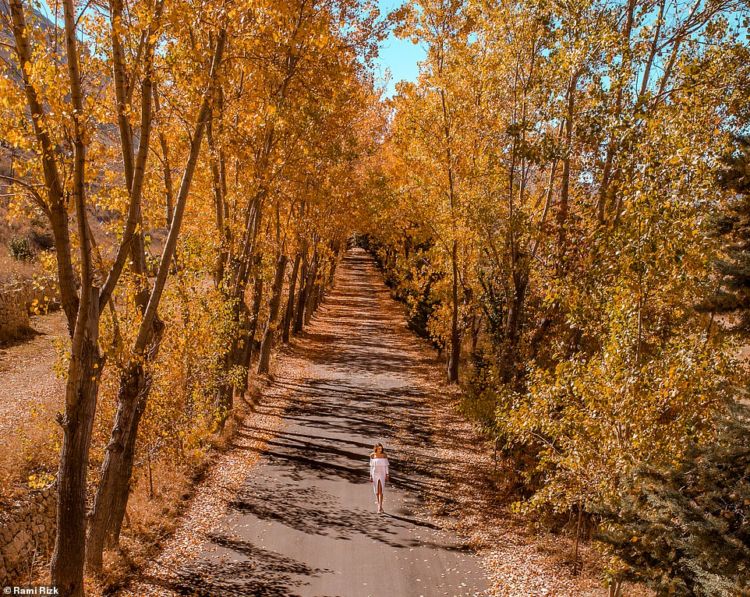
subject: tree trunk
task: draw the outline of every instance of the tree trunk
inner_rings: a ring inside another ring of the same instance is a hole
[[[307,299],[305,304],[304,319],[304,326],[308,325],[314,312],[315,308],[315,298],[318,291],[318,283],[314,282],[310,287],[307,294]]]
[[[67,67],[70,83],[70,101],[74,109],[73,128],[73,141],[72,196],[74,201],[80,244],[81,295],[71,344],[66,391],[65,415],[62,422],[64,434],[58,477],[57,533],[51,566],[52,583],[65,595],[80,596],[84,595],[83,570],[85,549],[86,493],[89,451],[98,393],[98,386],[103,360],[100,356],[98,344],[99,322],[99,290],[93,283],[91,244],[86,209],[86,150],[83,99],[75,25],[75,9],[73,0],[63,0]]]
[[[301,259],[301,254],[297,253],[295,258],[291,275],[286,307],[283,318],[282,325],[282,342],[286,345],[289,341],[290,326],[293,316],[296,285]]]
[[[243,360],[239,363],[248,371],[248,376],[245,376],[243,385],[237,388],[238,393],[244,394],[247,390],[249,373],[252,361],[252,357],[255,344],[255,334],[257,327],[263,294],[263,278],[259,275],[255,277],[253,292],[253,300],[248,322],[247,330],[244,345],[245,352],[243,356]]]
[[[569,210],[569,196],[571,177],[571,162],[573,147],[573,141],[575,105],[578,75],[576,72],[571,78],[569,85],[567,99],[567,111],[565,123],[565,156],[563,160],[563,168],[560,197],[557,213],[558,239],[557,270],[559,276],[566,270],[565,265],[567,250],[567,230]]]
[[[133,355],[120,382],[118,409],[108,445],[96,498],[86,557],[88,568],[95,573],[101,570],[103,546],[108,536],[117,541],[129,495],[128,488],[131,475],[138,427],[150,390],[150,377],[143,368],[144,363],[148,363],[155,358],[161,339],[163,325],[158,316],[157,312],[175,252],[189,192],[196,167],[210,106],[210,101],[226,39],[226,32],[222,30],[218,36],[211,67],[211,85],[204,91],[185,169],[179,190],[172,222],[161,257],[153,288],[143,309],[143,316],[133,348]]]
[[[451,324],[450,349],[447,367],[447,378],[449,383],[457,383],[459,379],[459,364],[461,347],[460,344],[460,335],[458,321],[458,316],[459,312],[458,307],[458,264],[457,262],[458,242],[454,239],[452,249],[452,301]]]
[[[621,597],[622,593],[622,588],[623,580],[610,580],[608,593],[609,597]]]
[[[518,347],[523,321],[526,293],[528,282],[528,275],[524,272],[514,272],[513,277],[513,296],[508,309],[505,331],[506,342],[503,352],[501,379],[505,383],[509,383],[516,375],[516,365],[518,357]]]
[[[578,503],[578,513],[576,529],[576,534],[574,547],[573,564],[573,576],[577,575],[579,571],[578,557],[579,551],[579,544],[581,532],[581,528],[583,508]]]
[[[323,285],[323,281],[322,280],[314,286],[312,315],[316,312],[321,303],[323,299],[325,289]]]
[[[298,293],[296,309],[295,308],[293,331],[296,335],[302,331],[304,320],[304,313],[306,300],[309,287],[309,271],[312,267],[308,265],[307,259],[303,263],[300,289]]]
[[[272,289],[272,293],[269,304],[269,313],[260,347],[258,367],[258,374],[268,374],[270,365],[270,356],[275,334],[277,327],[277,320],[280,307],[282,290],[286,265],[288,260],[287,256],[282,254],[277,260],[275,276]]]
[[[99,484],[90,521],[86,547],[86,568],[93,573],[100,573],[102,566],[102,553],[105,546],[117,545],[129,495],[129,486],[135,454],[135,445],[139,423],[145,410],[153,379],[140,362],[131,362],[121,374],[118,395],[118,407],[109,443],[106,448]],[[154,338],[151,353],[146,357],[146,362],[153,362],[160,343],[164,324],[156,319],[154,327]]]
[[[89,453],[102,361],[98,346],[99,319],[98,300],[98,287],[89,288],[90,296],[85,300],[81,300],[81,310],[85,309],[86,313],[80,312],[76,326],[68,371],[65,413],[61,422],[64,434],[58,476],[57,532],[51,564],[51,581],[65,597],[80,597],[84,596],[83,575],[85,544],[86,508],[86,491]]]
[[[333,287],[335,276],[336,271],[341,251],[340,245],[336,245],[334,252],[334,255],[331,261],[327,287],[329,288]]]
[[[22,79],[33,128],[39,150],[49,206],[48,214],[54,239],[61,304],[66,317],[70,336],[74,335],[75,324],[79,307],[79,298],[77,294],[77,278],[73,267],[70,238],[68,226],[68,213],[64,198],[64,191],[56,157],[56,150],[49,133],[43,101],[38,95],[35,87],[31,81],[31,70],[23,66],[32,62],[32,49],[28,37],[23,3],[19,0],[9,0],[8,6],[10,12],[16,53],[20,65],[19,72]]]
[[[105,544],[112,544],[112,534],[107,532],[112,528],[115,515],[113,507],[118,494],[128,492],[128,477],[123,477],[126,466],[126,444],[132,443],[128,439],[134,436],[132,432],[135,417],[141,418],[137,413],[140,397],[143,393],[145,382],[144,372],[139,364],[125,370],[121,375],[118,400],[118,405],[113,432],[105,452],[100,481],[98,486],[93,510],[89,525],[86,552],[86,563],[89,573],[100,573],[102,568],[102,555]]]
[[[482,318],[481,311],[478,315],[476,312],[472,315],[471,328],[471,355],[476,356],[477,352],[478,342],[482,324]]]
[[[308,324],[313,313],[314,309],[314,302],[317,284],[319,257],[316,255],[312,262],[310,270],[308,274],[308,281],[306,284],[306,293],[303,316],[304,325]]]
[[[256,254],[253,259],[255,273],[253,291],[253,305],[249,309],[244,299],[246,283],[242,282],[235,288],[236,294],[234,298],[237,304],[234,308],[233,321],[237,322],[239,329],[228,351],[222,359],[221,369],[227,376],[234,367],[243,367],[247,372],[239,386],[227,379],[218,388],[217,405],[221,411],[220,426],[222,426],[233,407],[234,394],[243,394],[247,391],[249,371],[252,359],[255,335],[263,291],[263,280],[259,273],[259,268],[262,258],[262,254]]]
[[[219,287],[224,277],[228,256],[228,246],[227,229],[224,218],[226,211],[225,199],[226,195],[225,179],[222,174],[225,168],[225,160],[223,150],[219,149],[214,138],[212,121],[214,117],[213,112],[207,121],[206,134],[209,148],[210,164],[214,197],[215,217],[216,226],[219,237],[219,246],[216,252],[216,260],[213,274],[215,286]],[[219,110],[219,120],[221,117],[221,110]]]

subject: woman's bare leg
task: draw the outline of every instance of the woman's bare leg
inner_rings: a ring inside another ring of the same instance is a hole
[[[382,503],[383,505],[383,489],[380,480],[378,480],[377,494],[378,508],[378,512],[382,512],[383,510]]]

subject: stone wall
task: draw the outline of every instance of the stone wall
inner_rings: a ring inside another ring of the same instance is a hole
[[[13,283],[0,288],[0,344],[18,339],[24,336],[30,329],[30,313],[42,309],[54,309],[59,306],[58,293],[56,289],[54,280],[29,279],[22,282]]]
[[[25,580],[29,575],[34,562],[50,553],[54,542],[56,522],[56,486],[31,491],[22,498],[8,505],[4,504],[0,507],[0,586],[6,586]]]
[[[14,340],[20,337],[27,332],[30,326],[29,313],[28,296],[29,292],[24,285],[14,285],[0,290],[0,342],[6,342]]]

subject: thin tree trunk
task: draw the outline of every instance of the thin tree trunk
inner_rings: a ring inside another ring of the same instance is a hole
[[[313,269],[316,256],[314,253],[312,260],[312,263],[308,264],[306,260],[303,262],[302,279],[301,278],[302,283],[298,292],[297,303],[294,315],[294,323],[293,330],[296,335],[303,330],[305,305],[310,284],[310,273]]]
[[[236,340],[239,348],[234,350],[230,366],[242,366],[248,374],[243,377],[244,383],[235,388],[237,395],[243,394],[247,391],[249,375],[255,346],[255,336],[259,319],[259,315],[262,304],[264,283],[260,270],[262,255],[258,253],[255,258],[252,304],[249,309],[242,303],[244,312],[242,328],[240,337]]]
[[[622,593],[622,580],[611,580],[609,584],[609,588],[608,593],[609,597],[621,597]]]
[[[293,316],[296,285],[301,261],[301,253],[298,252],[295,257],[290,279],[286,308],[284,314],[282,324],[282,342],[287,345],[289,341],[290,326]]]
[[[317,312],[318,309],[323,300],[325,289],[324,282],[321,278],[321,281],[316,285],[315,290],[313,301],[313,313]]]
[[[163,162],[162,167],[165,191],[165,220],[167,228],[171,227],[174,207],[174,190],[171,169],[169,154],[169,147],[166,135],[163,130],[160,129],[158,134],[162,155]],[[154,84],[153,88],[154,108],[156,112],[156,116],[158,121],[161,108],[157,86]]]
[[[447,377],[449,383],[457,383],[459,379],[460,343],[460,334],[458,322],[458,317],[459,313],[458,306],[458,279],[457,248],[458,242],[454,239],[451,254],[452,267],[451,320],[451,329],[449,355],[447,366]]]
[[[571,175],[571,163],[574,127],[573,123],[578,74],[574,73],[571,77],[568,90],[565,130],[566,148],[563,160],[563,168],[560,197],[557,211],[558,243],[557,267],[558,275],[565,270],[565,261],[567,250],[567,230],[569,210],[569,198]]]
[[[576,534],[574,547],[573,566],[573,574],[577,575],[579,570],[578,563],[579,544],[580,538],[583,509],[579,503],[578,508],[578,513],[576,529]]]
[[[215,209],[215,218],[217,230],[219,237],[219,243],[214,270],[214,284],[218,287],[223,279],[228,256],[228,245],[226,237],[225,214],[226,191],[224,175],[225,161],[223,151],[218,148],[213,134],[212,115],[209,119],[207,125],[207,139],[209,148]]]
[[[255,346],[255,334],[258,326],[260,311],[262,305],[264,281],[260,275],[256,275],[253,290],[253,297],[251,309],[249,313],[249,320],[245,345],[246,347],[246,353],[241,363],[249,373],[251,366],[253,353]],[[247,380],[244,387],[237,389],[243,393],[247,390]]]
[[[476,356],[477,352],[478,344],[479,337],[482,325],[482,316],[481,312],[474,312],[472,316],[471,327],[471,352],[472,356]]]
[[[513,273],[513,297],[509,307],[506,325],[506,341],[505,354],[503,360],[503,381],[506,383],[510,382],[517,372],[515,367],[517,362],[518,354],[518,344],[521,334],[521,328],[523,321],[526,294],[528,283],[528,273],[524,271]],[[521,267],[518,263],[516,267]]]
[[[314,310],[314,303],[316,290],[318,283],[319,256],[316,254],[311,266],[308,276],[307,288],[304,306],[303,320],[305,325],[309,324],[311,318]]]
[[[447,364],[447,379],[449,383],[457,383],[459,378],[460,347],[460,334],[458,322],[458,243],[456,229],[456,216],[455,211],[457,206],[456,187],[454,178],[451,121],[445,89],[441,87],[440,92],[442,115],[442,123],[445,148],[446,170],[448,186],[449,205],[451,214],[451,223],[453,238],[451,251],[452,283],[451,328],[449,354]],[[441,47],[438,65],[438,73],[442,76],[444,55]]]
[[[269,313],[264,332],[260,348],[258,366],[258,374],[268,374],[270,365],[270,357],[277,325],[277,320],[280,307],[282,289],[288,256],[282,254],[278,258],[269,306]]]
[[[327,286],[328,288],[332,288],[334,284],[335,275],[339,257],[340,252],[340,248],[337,247],[334,254],[330,267]]]

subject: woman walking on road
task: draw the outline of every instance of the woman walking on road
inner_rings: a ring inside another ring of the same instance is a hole
[[[378,508],[378,513],[383,513],[383,499],[385,483],[389,480],[389,462],[387,458],[382,444],[378,443],[374,447],[373,451],[370,455],[370,477],[373,484],[373,489],[376,497]]]

